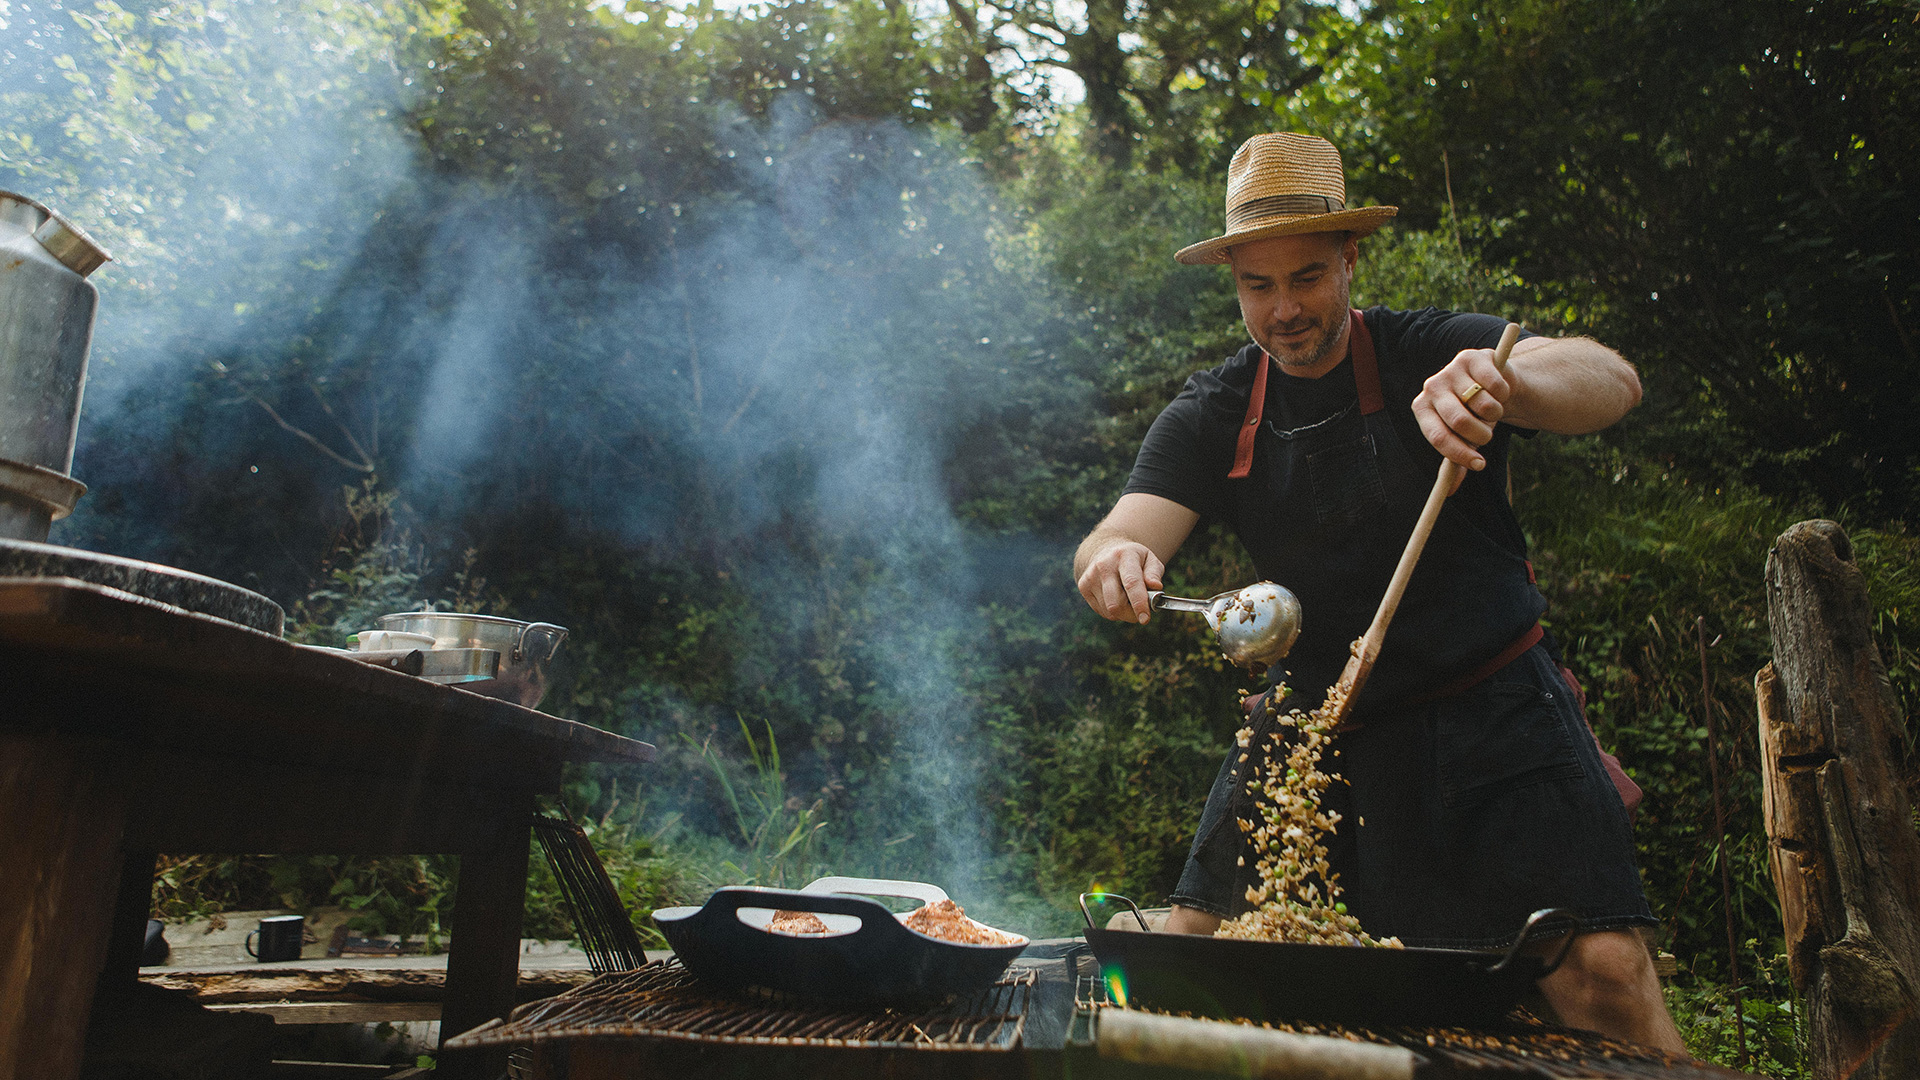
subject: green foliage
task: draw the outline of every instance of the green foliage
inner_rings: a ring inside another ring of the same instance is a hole
[[[1426,4],[912,5],[804,0],[725,11],[655,1],[126,5],[100,0],[56,18],[0,6],[0,26],[33,42],[0,45],[0,185],[44,196],[112,247],[89,415],[115,436],[82,442],[89,496],[62,535],[105,550],[150,554],[294,598],[291,637],[335,646],[381,613],[428,605],[525,613],[572,627],[549,710],[659,745],[652,767],[570,771],[565,796],[638,918],[730,880],[798,882],[819,867],[941,879],[972,862],[975,913],[1040,933],[1072,928],[1071,896],[1095,883],[1158,902],[1172,886],[1246,687],[1191,619],[1122,628],[1085,612],[1064,577],[1068,547],[1112,505],[1145,427],[1194,370],[1217,363],[1243,340],[1230,280],[1173,263],[1172,250],[1218,231],[1223,160],[1243,136],[1272,126],[1325,133],[1346,151],[1354,201],[1397,202],[1402,216],[1364,244],[1355,302],[1480,309],[1621,346],[1643,369],[1649,404],[1603,437],[1530,441],[1518,451],[1514,488],[1558,634],[1589,692],[1593,725],[1648,792],[1637,830],[1648,891],[1687,973],[1671,996],[1697,1051],[1728,1060],[1720,866],[1730,871],[1753,1045],[1785,1074],[1798,1069],[1758,807],[1751,676],[1769,654],[1760,571],[1773,536],[1807,515],[1843,520],[1870,580],[1889,679],[1910,718],[1920,703],[1920,542],[1906,532],[1917,490],[1913,168],[1915,23],[1905,0],[1829,5],[1438,0]],[[168,857],[157,896],[165,912],[346,902],[367,929],[435,933],[454,874],[441,859],[214,859]],[[1252,578],[1240,547],[1216,530],[1189,539],[1167,585],[1204,596]],[[1695,619],[1704,618],[1729,839],[1715,846]],[[437,406],[463,420],[500,401],[471,461],[443,461],[422,434]],[[904,429],[835,502],[819,488],[886,421]],[[550,871],[534,861],[529,932],[567,933]],[[1039,74],[1055,66],[1081,77],[1084,103],[1066,108]],[[455,363],[486,340],[506,359],[489,370]],[[937,811],[959,798],[985,810],[958,828]],[[928,761],[976,769],[971,788]]]
[[[743,716],[739,722],[751,771],[738,782],[730,777],[728,763],[707,743],[700,744],[699,751],[713,771],[727,803],[744,857],[740,861],[724,860],[720,867],[730,883],[796,888],[819,874],[810,859],[816,835],[827,823],[816,819],[825,803],[818,798],[810,806],[798,797],[788,797],[777,742],[771,723],[766,723],[764,745],[757,741]]]
[[[1804,1080],[1809,1077],[1806,1016],[1786,976],[1784,956],[1775,951],[1759,950],[1760,942],[1747,942],[1747,952],[1760,951],[1768,955],[1761,968],[1744,970],[1743,986],[1739,989],[1685,972],[1665,988],[1665,998],[1690,1052],[1698,1059],[1740,1067],[1752,1073],[1782,1080]]]
[[[1380,106],[1373,118],[1379,136],[1352,149],[1380,179],[1368,189],[1424,224],[1446,214],[1444,169],[1463,213],[1500,217],[1510,226],[1481,245],[1480,254],[1590,311],[1600,336],[1642,363],[1650,375],[1661,422],[1640,431],[1708,481],[1732,474],[1794,497],[1858,505],[1883,518],[1905,518],[1915,503],[1916,432],[1899,418],[1920,392],[1913,331],[1920,311],[1920,222],[1900,197],[1920,165],[1913,142],[1897,133],[1920,125],[1912,87],[1920,68],[1920,26],[1905,0],[1811,5],[1782,0],[1733,5],[1697,0],[1645,3],[1449,0],[1399,7],[1369,40],[1358,88]],[[1708,459],[1697,452],[1704,441],[1723,451]]]

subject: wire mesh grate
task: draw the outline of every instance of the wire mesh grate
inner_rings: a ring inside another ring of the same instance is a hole
[[[1012,967],[998,983],[974,995],[938,1006],[916,1009],[850,1009],[823,1005],[770,994],[723,995],[703,987],[675,960],[651,962],[635,970],[607,974],[560,996],[519,1007],[507,1021],[470,1032],[448,1042],[449,1047],[529,1044],[562,1039],[621,1037],[674,1039],[729,1044],[1004,1052],[1018,1045],[1036,976],[1030,968]]]
[[[626,909],[583,829],[569,818],[563,820],[535,814],[532,828],[554,872],[574,927],[578,944],[588,956],[590,969],[597,974],[636,969],[646,963],[643,947]]]

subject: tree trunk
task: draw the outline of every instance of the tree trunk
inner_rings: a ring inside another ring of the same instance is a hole
[[[1099,157],[1122,170],[1131,163],[1135,130],[1125,95],[1131,85],[1127,65],[1128,56],[1120,39],[1130,28],[1125,0],[1090,0],[1086,5],[1086,31],[1068,35],[1064,43],[1070,68],[1083,81],[1092,146]]]
[[[1776,657],[1756,677],[1770,866],[1781,901],[1791,973],[1809,1011],[1811,1072],[1819,1080],[1901,1080],[1920,1075],[1920,1020],[1914,989],[1920,985],[1920,844],[1903,787],[1893,769],[1901,718],[1871,634],[1871,606],[1846,533],[1830,520],[1796,524],[1779,538],[1767,561],[1770,623]]]

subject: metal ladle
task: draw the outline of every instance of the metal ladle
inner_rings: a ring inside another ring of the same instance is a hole
[[[1292,592],[1272,582],[1259,582],[1236,591],[1222,593],[1205,600],[1176,597],[1152,590],[1149,595],[1152,608],[1202,614],[1211,626],[1226,658],[1237,666],[1260,672],[1286,656],[1301,631],[1301,606]]]

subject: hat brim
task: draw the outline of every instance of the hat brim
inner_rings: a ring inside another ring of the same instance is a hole
[[[1397,206],[1368,206],[1342,211],[1270,220],[1180,249],[1175,256],[1180,263],[1191,265],[1224,264],[1230,261],[1229,250],[1233,245],[1274,237],[1319,232],[1353,232],[1357,237],[1368,235],[1397,213]]]

